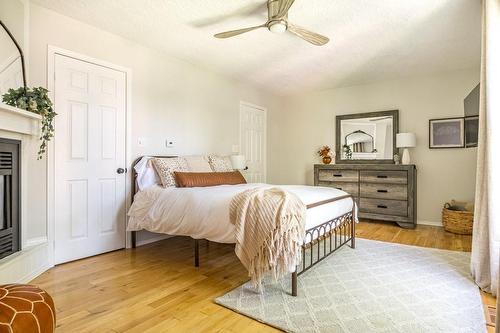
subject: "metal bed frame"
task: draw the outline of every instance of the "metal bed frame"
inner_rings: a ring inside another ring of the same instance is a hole
[[[292,283],[292,296],[298,296],[298,277],[339,249],[346,244],[350,242],[350,247],[355,249],[355,208],[354,199],[350,194],[330,199],[307,205],[306,209],[311,209],[323,205],[350,198],[353,202],[351,211],[307,230],[306,230],[301,251],[302,262],[298,264],[295,271],[291,273]],[[194,239],[194,263],[195,267],[199,267],[200,263],[199,256],[199,239]],[[134,196],[136,192],[136,179],[137,175],[134,168],[142,157],[133,162],[132,169],[133,180],[132,191]],[[131,238],[132,248],[136,248],[136,231],[131,231]],[[176,156],[153,156],[160,158],[171,158]]]

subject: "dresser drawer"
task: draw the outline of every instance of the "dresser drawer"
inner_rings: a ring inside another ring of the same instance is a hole
[[[359,190],[358,183],[342,182],[323,182],[321,181],[317,184],[320,186],[332,187],[346,192],[351,195],[357,198]]]
[[[407,184],[407,171],[373,171],[361,170],[360,173],[360,182],[375,183],[381,183],[402,184]]]
[[[378,214],[384,215],[403,216],[408,216],[408,208],[407,201],[397,200],[376,199],[366,198],[360,198],[359,208],[360,212]]]
[[[406,184],[396,184],[360,183],[360,192],[362,197],[369,198],[391,199],[398,200],[407,200],[408,196]]]
[[[347,182],[358,182],[358,171],[356,170],[319,170],[318,176],[318,180],[321,181]]]

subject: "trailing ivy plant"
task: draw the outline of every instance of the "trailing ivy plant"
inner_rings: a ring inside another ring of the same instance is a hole
[[[50,141],[54,134],[53,120],[56,115],[53,108],[53,104],[48,95],[48,90],[42,87],[34,88],[26,88],[22,87],[17,89],[9,89],[2,97],[3,103],[41,115],[42,119],[41,135],[40,136],[41,144],[39,150],[37,159],[41,159],[46,152],[47,148],[47,143]]]

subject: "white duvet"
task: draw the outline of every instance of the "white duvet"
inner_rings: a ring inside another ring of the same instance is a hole
[[[173,235],[189,236],[196,239],[207,239],[211,241],[222,243],[235,243],[234,228],[229,219],[229,207],[232,197],[241,192],[259,186],[273,187],[272,185],[260,184],[243,184],[239,185],[225,185],[199,188],[177,188],[173,187],[165,188],[156,185],[139,192],[135,195],[133,204],[128,212],[129,218],[127,231],[147,230],[152,232]],[[308,209],[306,219],[306,230],[320,224],[351,211],[353,203],[351,197],[334,202]],[[322,187],[288,185],[279,187],[294,193],[307,205],[329,199],[342,196],[348,194],[337,189]]]

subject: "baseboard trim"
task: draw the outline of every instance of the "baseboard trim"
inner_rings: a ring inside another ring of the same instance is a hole
[[[29,283],[34,279],[54,266],[47,262],[37,269],[34,270],[26,275],[20,279],[19,283]]]
[[[3,259],[0,262],[0,284],[15,283],[28,283],[36,277],[47,270],[52,267],[49,261],[49,246],[48,242],[44,242],[44,243],[25,248],[21,251]]]
[[[443,226],[441,222],[439,221],[430,221],[422,220],[418,220],[417,223],[419,225],[424,225],[435,226],[442,227]]]

